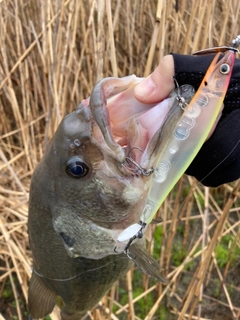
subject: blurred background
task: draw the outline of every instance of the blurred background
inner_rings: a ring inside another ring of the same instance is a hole
[[[32,173],[63,116],[75,109],[82,99],[89,96],[97,80],[109,76],[125,76],[133,73],[139,76],[146,76],[154,70],[163,56],[171,52],[189,54],[197,50],[220,45],[228,45],[240,32],[240,2],[236,0],[175,0],[64,0],[0,0],[0,320],[27,319],[27,297],[28,283],[31,273],[31,253],[28,245],[27,224],[29,186]],[[206,319],[227,320],[240,318],[240,205],[238,189],[239,182],[224,185],[216,189],[206,188],[192,178],[184,176],[174,188],[159,211],[163,222],[151,227],[151,241],[147,242],[148,249],[158,261],[168,281],[167,285],[159,284],[142,274],[137,268],[133,268],[124,278],[119,280],[94,310],[90,311],[85,319],[129,319],[134,320],[149,319]],[[58,308],[46,319],[58,320]]]

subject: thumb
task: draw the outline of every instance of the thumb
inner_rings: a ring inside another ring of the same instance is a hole
[[[168,97],[169,93],[176,87],[173,80],[174,72],[174,64],[172,55],[167,55],[163,57],[155,71],[134,88],[134,92],[135,98],[141,102],[146,103],[154,103],[159,102]]]

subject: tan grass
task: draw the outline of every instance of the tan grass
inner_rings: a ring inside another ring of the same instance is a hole
[[[140,76],[146,76],[156,67],[163,56],[170,52],[190,54],[196,50],[211,46],[228,44],[240,31],[240,2],[236,0],[227,1],[223,0],[170,1],[162,0],[81,0],[2,0],[0,6],[0,200],[0,297],[12,291],[11,300],[0,298],[0,319],[25,319],[28,283],[31,271],[31,253],[28,246],[27,225],[27,209],[30,178],[35,167],[43,153],[47,142],[55,131],[62,117],[73,110],[83,98],[88,97],[97,79],[108,76],[122,76],[134,73]],[[147,297],[154,297],[154,302],[150,305],[146,304],[140,315],[147,320],[158,319],[165,312],[163,306],[168,309],[172,319],[221,319],[215,314],[224,307],[225,319],[238,319],[240,315],[240,263],[231,266],[230,258],[240,246],[240,224],[239,182],[222,186],[216,190],[205,188],[190,178],[183,177],[166,200],[159,213],[163,219],[162,225],[162,243],[159,253],[160,263],[168,280],[168,285],[157,284],[144,276],[136,283],[133,279],[136,269],[131,270],[124,279],[118,282],[100,304],[101,308],[89,312],[90,319],[139,319],[139,301],[147,301]],[[222,268],[215,256],[225,236],[229,236],[229,260]],[[173,254],[176,243],[187,252],[178,266],[173,264]],[[128,302],[121,302],[121,288],[127,290]],[[151,252],[159,240],[153,237],[148,247]],[[57,307],[50,319],[57,320],[59,316]],[[196,267],[189,271],[185,266],[194,263]],[[139,286],[144,290],[138,294],[134,293]],[[183,229],[183,236],[179,240],[179,228]],[[213,289],[220,283],[217,294]],[[160,226],[152,226],[153,233]],[[192,227],[197,221],[197,228]]]

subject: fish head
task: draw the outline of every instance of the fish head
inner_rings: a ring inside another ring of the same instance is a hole
[[[62,240],[66,250],[71,257],[101,258],[110,253],[114,253],[114,241],[112,235],[105,231],[110,230],[117,231],[123,229],[138,219],[144,200],[144,195],[147,191],[144,180],[127,169],[110,154],[106,143],[98,126],[91,113],[88,100],[83,100],[79,107],[72,113],[67,115],[62,121],[47,147],[44,155],[34,175],[37,175],[37,170],[45,173],[39,175],[38,183],[42,180],[43,188],[48,189],[47,195],[48,205],[51,211],[53,227]]]
[[[97,102],[100,106],[100,113],[91,103],[91,98],[82,101],[76,110],[63,119],[47,148],[45,154],[36,171],[41,172],[38,176],[47,192],[48,205],[51,211],[53,227],[62,240],[66,250],[71,257],[83,257],[93,259],[98,259],[114,253],[115,242],[119,234],[130,225],[139,221],[148,191],[148,182],[151,177],[147,174],[143,174],[145,169],[140,165],[144,156],[149,168],[153,165],[154,154],[158,153],[160,132],[169,111],[169,101],[154,105],[147,105],[139,103],[134,98],[133,92],[134,86],[142,80],[134,76],[129,83],[129,77],[124,78],[115,85],[115,79],[107,80],[109,85],[114,86],[114,90],[102,86],[97,97]],[[109,139],[103,131],[102,127],[108,127],[114,146],[109,145]],[[172,128],[171,124],[168,131]]]
[[[96,122],[92,117],[89,105],[87,100],[84,99],[76,111],[66,116],[59,126],[54,136],[50,153],[46,152],[46,162],[52,167],[57,166],[55,181],[59,181],[56,186],[57,190],[58,200],[67,205],[71,204],[72,209],[78,209],[83,217],[91,220],[100,226],[108,228],[113,227],[126,226],[136,218],[131,218],[134,206],[138,203],[143,193],[145,184],[143,180],[137,174],[133,174],[121,163],[117,161],[109,152],[108,147]]]

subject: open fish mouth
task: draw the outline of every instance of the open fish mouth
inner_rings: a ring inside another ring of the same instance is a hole
[[[163,126],[169,125],[168,132],[172,129],[182,112],[176,99],[177,93],[172,93],[169,98],[158,103],[154,104],[144,104],[135,99],[133,91],[135,86],[141,82],[144,78],[139,78],[134,75],[122,78],[106,78],[97,83],[92,92],[90,99],[90,106],[92,115],[101,130],[104,140],[108,148],[108,153],[120,163],[124,164],[130,170],[147,175],[153,172],[151,168],[154,164],[154,159],[153,155],[157,153],[160,146],[160,140]],[[194,93],[192,86],[186,86],[184,90],[186,101],[191,99]]]
[[[140,220],[142,208],[144,207],[156,159],[162,146],[172,132],[182,112],[175,95],[173,93],[170,98],[156,104],[144,104],[137,101],[134,97],[133,88],[144,79],[133,75],[123,78],[107,78],[100,81],[94,88],[89,99],[83,100],[75,112],[65,117],[56,138],[62,142],[62,133],[64,133],[64,142],[61,146],[59,152],[67,151],[66,159],[67,179],[71,178],[71,193],[75,194],[77,205],[73,204],[73,210],[62,210],[57,203],[53,211],[53,223],[54,229],[60,237],[70,257],[83,257],[93,259],[99,259],[108,255],[121,253],[129,239],[123,239],[120,250],[114,251],[119,237],[126,228]],[[83,173],[83,180],[72,178],[72,167],[74,172],[78,169]],[[186,89],[185,93],[192,97],[193,93]],[[85,164],[88,169],[84,172]],[[83,187],[79,187],[82,180]]]
[[[117,254],[123,251],[128,242],[128,238],[121,239],[120,250],[114,251],[120,235],[125,229],[139,221],[153,175],[150,175],[161,150],[173,130],[183,111],[180,107],[176,98],[177,94],[172,93],[168,99],[156,104],[142,104],[135,99],[133,92],[135,86],[143,80],[133,75],[125,78],[107,78],[102,80],[95,86],[89,99],[83,100],[76,112],[65,118],[64,127],[65,133],[69,140],[78,137],[80,142],[82,134],[90,142],[88,148],[92,150],[85,159],[86,150],[83,142],[77,151],[83,163],[90,155],[93,165],[89,175],[89,179],[84,188],[77,193],[79,207],[77,211],[62,211],[55,208],[54,219],[54,230],[59,234],[70,257],[83,257],[93,259],[99,259],[111,254]],[[193,96],[193,88],[187,85],[181,93],[186,101]],[[71,215],[74,227],[69,223]],[[87,241],[91,243],[91,247],[85,245]],[[88,174],[83,178],[87,181]],[[146,174],[151,176],[145,178]]]

